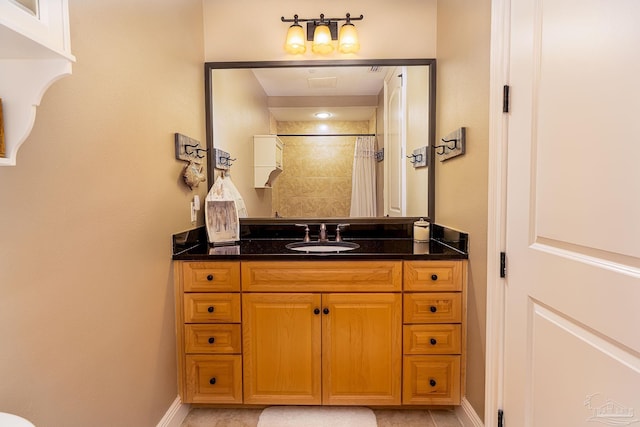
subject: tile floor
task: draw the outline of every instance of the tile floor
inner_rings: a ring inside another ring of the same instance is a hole
[[[449,410],[400,410],[374,409],[377,421],[378,427],[463,427],[453,412]],[[221,409],[193,408],[183,422],[182,427],[256,427],[262,409]]]

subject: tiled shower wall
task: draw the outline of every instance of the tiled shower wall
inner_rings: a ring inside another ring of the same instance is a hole
[[[352,171],[356,136],[323,136],[280,136],[284,144],[283,161],[283,171],[275,182],[272,192],[272,213],[284,217],[348,217],[350,212]],[[277,122],[277,134],[313,135],[324,134],[367,134],[371,132],[369,121],[346,122]]]

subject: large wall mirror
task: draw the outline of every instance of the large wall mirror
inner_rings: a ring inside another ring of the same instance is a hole
[[[393,216],[427,217],[434,221],[435,205],[435,175],[434,166],[436,61],[432,59],[385,59],[377,60],[243,62],[210,62],[205,64],[206,120],[208,158],[208,181],[211,186],[219,172],[214,168],[213,149],[217,148],[231,153],[231,157],[242,156],[243,164],[233,165],[231,174],[238,189],[245,199],[250,217],[322,218],[326,217]],[[258,189],[253,184],[253,179],[242,179],[253,174],[253,151],[244,147],[252,147],[254,135],[276,134],[284,144],[283,170],[268,189]],[[373,212],[361,215],[360,203],[374,204]],[[354,159],[360,155],[376,158],[362,166]],[[353,181],[363,181],[371,185],[360,186]],[[315,113],[328,113],[329,117],[319,116]]]

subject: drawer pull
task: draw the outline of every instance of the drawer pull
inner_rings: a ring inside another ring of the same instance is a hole
[[[314,310],[314,314],[316,315],[320,314],[320,310],[319,308],[315,308]]]
[[[436,382],[434,379],[430,379],[429,382],[429,383],[431,387],[435,387],[437,383]]]
[[[209,281],[213,281],[214,277],[214,275],[213,274],[209,274],[208,276],[207,274],[207,280]]]
[[[431,276],[431,280],[433,281],[437,281],[438,279],[438,275],[436,274],[432,274]]]
[[[430,312],[432,313],[436,313],[437,311],[437,307],[435,306],[430,306]]]
[[[209,306],[207,310],[209,313],[213,313],[215,309],[214,306]]]
[[[328,312],[330,312],[328,308],[324,308],[323,311],[323,313],[326,315],[330,313]]]
[[[431,338],[430,340],[430,344],[432,345],[436,345],[437,344],[437,340],[435,338]]]
[[[208,343],[210,344],[214,344],[215,342],[215,337],[211,337],[208,339]]]
[[[209,380],[209,382],[211,385],[215,385],[216,383],[216,379],[217,378],[213,377]]]

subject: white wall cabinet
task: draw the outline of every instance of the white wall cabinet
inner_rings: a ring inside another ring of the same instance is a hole
[[[0,96],[3,108],[5,154],[0,159],[0,166],[15,165],[18,149],[28,136],[34,124],[36,109],[46,91],[54,81],[71,73],[72,63],[76,61],[70,49],[68,6],[67,0],[31,0],[27,1],[7,0],[0,0]]]
[[[284,146],[281,140],[275,135],[254,135],[254,188],[268,188],[272,187],[274,179],[283,171],[283,150]]]

